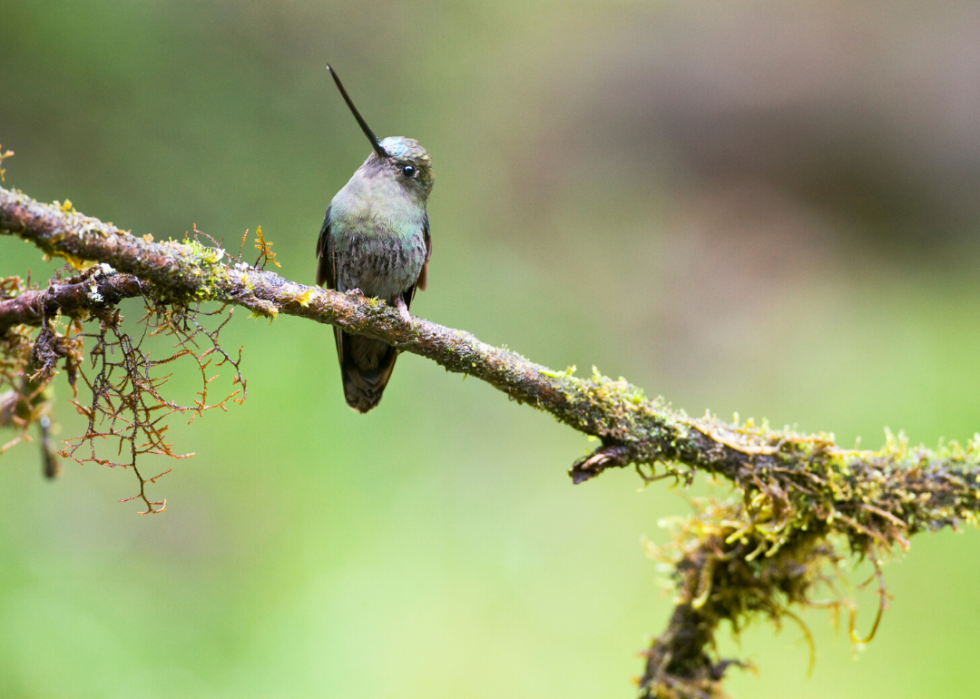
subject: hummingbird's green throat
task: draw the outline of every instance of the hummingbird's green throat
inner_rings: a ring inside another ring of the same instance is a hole
[[[405,322],[410,323],[409,307],[417,289],[425,290],[432,247],[426,205],[434,180],[430,156],[418,142],[411,138],[391,137],[379,141],[355,107],[335,71],[328,65],[328,69],[348,107],[372,145],[373,151],[344,187],[335,195],[327,209],[317,242],[317,284],[343,292],[356,290],[366,296],[377,297],[398,308]],[[384,342],[350,334],[334,328],[346,402],[362,414],[378,404],[390,376],[399,351]]]

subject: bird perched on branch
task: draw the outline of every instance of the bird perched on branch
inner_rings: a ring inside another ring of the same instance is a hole
[[[327,209],[317,243],[317,284],[342,292],[354,291],[381,299],[397,308],[406,322],[412,322],[408,311],[416,290],[426,288],[428,263],[432,249],[426,205],[434,180],[430,156],[414,139],[393,136],[379,141],[359,113],[333,69],[326,66],[345,101],[373,147],[373,151],[344,187],[336,194]],[[334,331],[347,404],[358,412],[365,413],[377,405],[388,382],[399,351],[382,341],[349,334],[335,327]]]

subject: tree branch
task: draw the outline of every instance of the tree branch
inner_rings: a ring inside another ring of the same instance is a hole
[[[62,283],[52,282],[45,291],[28,291],[6,300],[0,300],[0,336],[16,325],[40,326],[45,318],[53,318],[59,313],[73,318],[86,316],[92,311],[117,305],[122,299],[140,296],[142,292],[139,279],[132,275],[116,274],[108,264],[92,268],[92,272]]]
[[[740,500],[702,504],[700,515],[689,519],[678,540],[690,540],[667,557],[674,563],[679,604],[666,632],[650,649],[640,692],[647,697],[722,697],[719,681],[729,662],[710,658],[715,629],[722,620],[730,620],[735,628],[752,613],[791,617],[788,604],[807,605],[814,586],[828,581],[825,570],[841,557],[829,537],[840,534],[852,554],[878,562],[896,543],[904,550],[912,533],[975,521],[980,508],[980,434],[965,447],[953,442],[938,449],[910,448],[903,435],[891,436],[880,451],[846,450],[834,444],[832,434],[805,435],[753,423],[731,424],[707,415],[697,419],[669,408],[661,399],[647,399],[638,387],[597,374],[585,379],[537,365],[513,352],[487,345],[468,333],[416,318],[404,323],[398,311],[379,300],[302,285],[263,270],[230,261],[223,250],[193,241],[157,243],[78,213],[69,205],[42,204],[19,192],[0,189],[0,234],[13,234],[80,267],[86,262],[105,263],[123,274],[85,278],[0,302],[0,336],[15,324],[30,323],[57,309],[70,315],[138,293],[160,304],[212,301],[245,307],[271,319],[282,313],[344,328],[431,359],[449,370],[483,379],[515,400],[545,411],[576,430],[601,439],[601,447],[572,466],[570,474],[577,484],[609,468],[633,465],[647,482],[665,476],[690,482],[698,471],[723,476],[741,491]]]
[[[483,343],[469,333],[417,318],[405,324],[397,311],[380,300],[298,284],[267,271],[229,266],[222,250],[190,242],[154,242],[74,211],[69,204],[59,207],[38,202],[23,194],[0,187],[0,234],[13,234],[33,243],[48,254],[70,260],[106,263],[141,280],[146,294],[162,301],[213,301],[246,307],[256,314],[272,318],[282,313],[342,327],[349,332],[383,340],[399,349],[426,357],[454,372],[465,373],[490,383],[513,399],[545,411],[576,430],[600,438],[604,444],[589,457],[576,463],[570,474],[579,483],[609,468],[637,464],[673,463],[723,476],[742,487],[752,487],[758,474],[779,470],[806,484],[807,478],[795,472],[813,468],[815,462],[848,471],[862,468],[887,469],[907,463],[922,467],[951,465],[949,456],[916,449],[914,455],[903,449],[880,452],[844,450],[834,445],[829,435],[803,435],[751,425],[733,425],[707,415],[696,419],[670,409],[661,399],[647,400],[641,390],[621,379],[616,381],[596,373],[589,379],[575,378],[570,370],[556,371],[532,362],[513,352]],[[23,301],[9,308],[0,305],[0,330],[31,314],[25,307],[38,301]],[[916,526],[942,526],[961,516],[955,498],[946,516]],[[930,490],[930,481],[921,475],[901,487]],[[81,289],[66,289],[58,293],[82,303]],[[975,503],[958,503],[973,511]],[[48,290],[48,303],[57,303]]]

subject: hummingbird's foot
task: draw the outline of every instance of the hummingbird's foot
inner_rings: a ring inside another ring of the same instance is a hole
[[[363,292],[358,288],[351,289],[347,289],[344,293],[347,295],[356,296],[364,296]]]
[[[395,305],[398,310],[403,321],[407,324],[411,325],[412,319],[407,306],[403,297],[400,295],[395,298]]]

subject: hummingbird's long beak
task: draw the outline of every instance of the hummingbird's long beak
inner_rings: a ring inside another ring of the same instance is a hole
[[[362,117],[353,103],[336,73],[329,64],[326,67],[332,76],[341,94],[352,113],[365,134],[371,143],[373,148],[378,155],[383,158],[390,158],[390,155],[386,152],[373,132]]]

